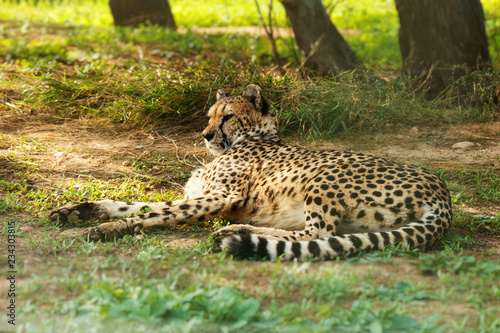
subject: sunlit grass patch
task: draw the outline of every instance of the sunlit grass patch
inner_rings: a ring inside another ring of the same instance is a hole
[[[4,142],[10,146],[9,152],[0,154],[0,165],[4,173],[0,182],[0,212],[11,214],[15,212],[24,211],[36,216],[46,215],[49,210],[58,206],[81,202],[110,198],[126,201],[171,201],[180,197],[180,193],[171,188],[179,189],[189,176],[193,166],[186,166],[185,162],[179,161],[175,156],[166,154],[162,159],[153,162],[162,167],[140,170],[142,174],[137,172],[117,171],[110,170],[110,178],[104,179],[97,179],[93,177],[90,171],[81,170],[77,172],[67,171],[67,176],[60,177],[58,173],[46,164],[46,158],[52,159],[57,150],[53,147],[27,137],[11,135],[3,136]],[[46,186],[53,175],[58,175],[59,181],[54,185]],[[146,155],[143,163],[149,163]],[[164,190],[165,185],[169,185],[169,190]]]
[[[280,124],[284,131],[298,132],[304,135],[308,134],[314,137],[330,137],[339,130],[366,131],[378,130],[403,123],[407,126],[421,122],[436,122],[443,116],[430,105],[426,105],[420,97],[407,91],[407,86],[405,82],[395,81],[388,82],[381,80],[365,80],[356,81],[349,73],[332,80],[324,79],[313,84],[303,83],[298,83],[296,89],[292,89],[288,95],[280,102],[286,105],[279,114]]]
[[[46,74],[31,80],[32,85],[12,103],[27,103],[35,108],[42,108],[55,116],[70,117],[98,118],[112,124],[122,124],[126,127],[157,128],[167,125],[183,125],[187,124],[199,130],[206,123],[205,113],[214,102],[215,91],[221,88],[232,94],[238,94],[245,85],[251,83],[259,84],[272,105],[283,133],[288,134],[292,133],[303,138],[318,138],[331,137],[342,131],[369,132],[402,126],[407,127],[418,125],[491,120],[497,117],[497,108],[494,103],[474,104],[470,101],[458,108],[451,92],[447,98],[426,102],[422,96],[411,91],[411,82],[402,79],[385,81],[368,76],[364,78],[356,78],[351,74],[345,74],[333,79],[326,78],[312,82],[295,80],[287,76],[281,77],[265,73],[253,64],[243,65],[223,62],[219,69],[202,66],[191,66],[181,71],[167,69],[160,65],[135,62],[123,67],[104,65],[84,71],[77,67],[75,72],[68,72],[63,75]],[[483,89],[490,91],[493,85],[484,82]],[[478,95],[477,102],[484,96]]]
[[[374,1],[365,0],[355,2],[345,1],[326,1],[325,5],[333,22],[344,34],[345,38],[363,61],[368,64],[387,64],[399,66],[401,61],[398,43],[398,30],[399,26],[398,15],[393,1],[380,0]],[[4,0],[0,2],[0,14],[4,20],[24,21],[28,27],[28,22],[40,23],[52,25],[60,25],[68,27],[112,27],[113,21],[108,2],[103,0],[81,1],[77,2],[68,0],[59,1],[55,3],[49,0],[22,0],[18,1]],[[190,3],[187,7],[184,1],[170,0],[172,11],[178,26],[184,28],[207,27],[256,26],[260,24],[254,1],[243,0],[233,1],[216,1],[198,0]],[[486,30],[489,37],[490,53],[493,58],[494,63],[498,63],[497,55],[500,48],[499,32],[498,3],[493,0],[486,0],[482,2],[486,18]],[[274,24],[278,26],[289,26],[283,6],[276,1],[273,7],[273,13]],[[260,7],[267,18],[267,1],[260,1]],[[42,48],[37,52],[47,52]]]
[[[192,122],[203,111],[211,97],[208,90],[201,83],[191,82],[187,85],[182,82],[182,74],[175,72],[164,71],[156,73],[152,71],[143,72],[140,68],[135,69],[131,68],[131,72],[119,73],[110,72],[97,75],[74,75],[70,77],[54,78],[48,77],[43,80],[30,101],[37,104],[43,103],[65,116],[69,117],[90,114],[95,114],[106,118],[113,123],[131,122],[136,125],[146,125],[161,119],[174,121],[180,124],[184,122]]]
[[[459,228],[468,231],[472,235],[477,232],[485,232],[500,235],[500,214],[493,216],[481,214],[472,214],[465,212],[461,211],[457,211],[455,215],[455,225]]]
[[[0,15],[4,20],[11,20],[28,21],[49,24],[55,24],[67,26],[111,26],[113,21],[107,0],[77,1],[65,0],[61,1],[41,0],[1,0]]]
[[[452,199],[453,203],[458,204],[464,203],[470,205],[496,205],[500,204],[500,173],[495,168],[473,169],[463,168],[465,169],[449,169],[445,170],[439,169],[436,170],[449,185],[452,195]]]

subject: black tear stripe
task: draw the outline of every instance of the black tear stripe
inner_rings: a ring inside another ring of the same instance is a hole
[[[236,119],[237,119],[240,125],[240,126],[244,128],[245,127],[243,123],[240,118],[237,117]]]
[[[258,240],[257,251],[256,255],[257,259],[266,259],[264,258],[270,259],[268,253],[267,247],[268,243],[268,240],[264,238],[260,238],[259,236]]]
[[[226,134],[225,134],[223,130],[223,126],[225,123],[225,121],[223,121],[220,126],[219,129],[221,131],[222,135],[222,141],[225,147],[223,148],[226,148],[230,146],[229,141]]]
[[[233,118],[234,114],[229,114],[231,115],[227,115],[223,116],[222,121],[220,127],[221,129],[225,123],[232,118]]]

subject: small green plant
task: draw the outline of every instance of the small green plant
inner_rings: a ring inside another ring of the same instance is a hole
[[[474,237],[468,236],[463,237],[459,235],[454,235],[450,238],[446,238],[441,240],[441,242],[445,247],[444,251],[449,252],[454,252],[456,253],[463,250],[465,248],[463,247],[468,247],[473,245],[476,243],[475,242],[473,238]]]
[[[478,260],[473,256],[457,256],[437,254],[420,255],[417,264],[418,269],[426,273],[433,273],[444,270],[448,271],[454,274],[457,274],[461,272],[471,272],[494,273],[500,271],[500,263],[495,261],[487,260]]]
[[[374,289],[368,284],[364,284],[364,287],[361,292],[369,297],[375,297],[384,303],[394,302],[394,301],[406,303],[412,306],[421,306],[425,305],[425,301],[434,298],[427,290],[420,290],[410,281],[397,281],[392,288],[384,285],[378,287]]]
[[[17,211],[21,211],[25,209],[26,207],[24,203],[13,193],[11,192],[7,192],[7,193],[2,199],[0,196],[0,212]]]
[[[475,204],[495,204],[500,202],[500,173],[496,170],[492,168],[487,168],[483,170],[470,170],[466,168],[457,170],[453,169],[446,170],[438,169],[431,169],[440,175],[449,185],[452,192],[452,197],[453,203],[460,204],[460,203]]]
[[[54,255],[67,250],[73,246],[76,240],[77,239],[70,239],[66,238],[61,240],[54,237],[50,234],[47,234],[43,239],[40,244],[33,243],[37,245],[36,246],[40,247],[40,249],[44,249],[45,251],[50,252]]]
[[[455,223],[461,227],[467,230],[472,234],[478,232],[479,230],[488,232],[493,233],[500,233],[500,216],[492,216],[481,214],[476,215],[461,211],[457,211],[455,214]]]

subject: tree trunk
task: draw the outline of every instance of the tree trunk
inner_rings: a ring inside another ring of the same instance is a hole
[[[117,26],[136,26],[142,23],[149,23],[167,27],[176,30],[176,25],[167,0],[110,0],[109,3],[114,20],[114,24]]]
[[[358,68],[364,68],[361,62],[356,58],[355,54],[332,23],[326,12],[321,0],[280,0],[285,8],[287,16],[290,20],[299,49],[304,52],[306,58],[304,66],[319,75],[337,74],[343,71],[352,70]]]
[[[479,0],[448,0],[444,1],[428,0],[396,0],[396,6],[399,14],[400,24],[399,38],[404,72],[420,77],[419,88],[427,90],[426,97],[434,98],[454,80],[465,74],[467,70],[480,70],[490,67],[491,63],[488,51],[488,43],[485,30],[483,10]]]

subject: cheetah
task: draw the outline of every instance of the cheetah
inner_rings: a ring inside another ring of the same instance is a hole
[[[148,203],[106,200],[86,202],[54,210],[49,219],[66,223],[95,218],[99,219],[124,218],[120,221],[103,223],[82,231],[82,235],[91,241],[108,240],[158,227],[173,227],[177,225],[205,221],[221,216],[233,223],[213,233],[216,243],[229,254],[239,258],[260,259],[307,260],[311,258],[330,259],[363,251],[380,249],[388,245],[399,244],[404,248],[424,248],[433,244],[442,237],[452,220],[450,194],[444,182],[431,172],[418,167],[394,163],[382,158],[354,152],[329,150],[310,150],[285,144],[280,138],[276,121],[270,110],[270,106],[258,85],[249,84],[240,95],[231,96],[219,89],[216,95],[216,103],[208,110],[209,124],[202,133],[207,147],[216,157],[212,162],[194,172],[186,184],[182,201]],[[139,212],[148,206],[152,211],[126,218],[130,214]]]

